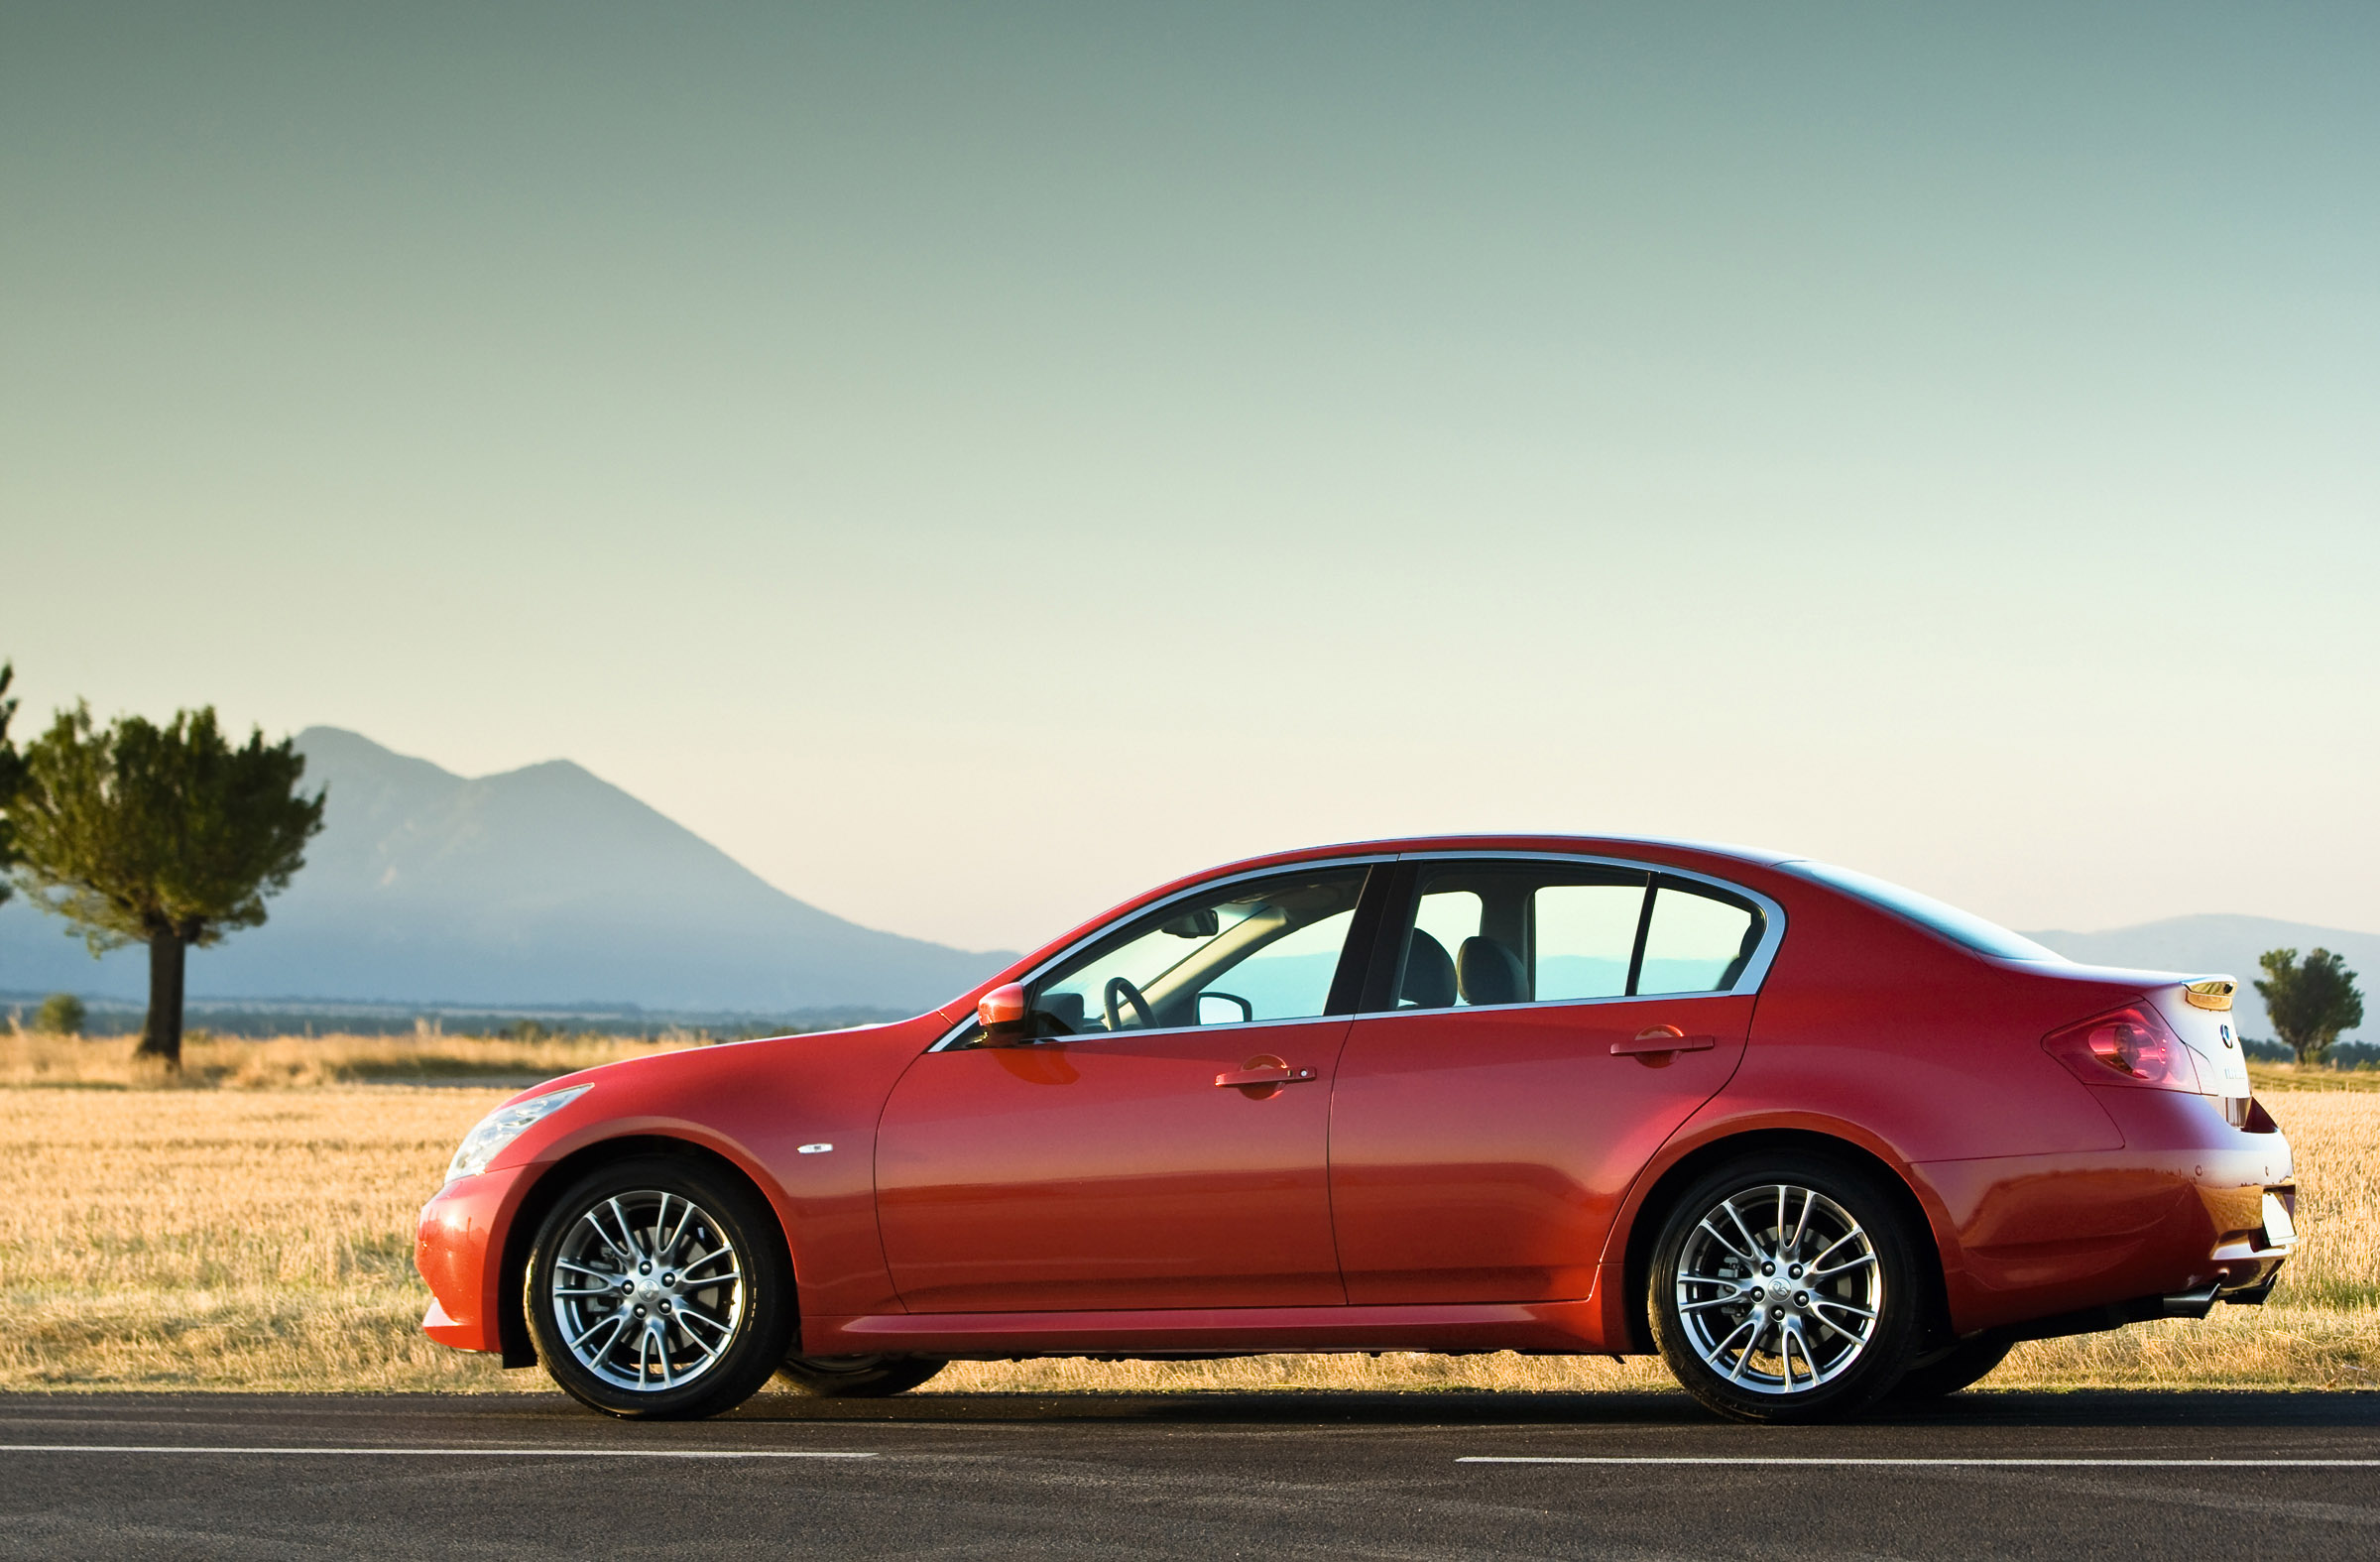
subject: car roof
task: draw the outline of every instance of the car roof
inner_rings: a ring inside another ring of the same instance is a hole
[[[1670,837],[1513,832],[1509,833],[1416,836],[1337,843],[1260,855],[1211,868],[1189,877],[1200,880],[1221,873],[1354,856],[1398,855],[1455,851],[1535,851],[1629,857],[1679,852],[1772,868],[1806,855],[1732,844]]]

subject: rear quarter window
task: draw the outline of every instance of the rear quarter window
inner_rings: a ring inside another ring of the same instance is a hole
[[[1682,889],[1664,881],[1655,894],[1635,993],[1650,996],[1726,991],[1734,984],[1759,939],[1761,920],[1749,907]]]

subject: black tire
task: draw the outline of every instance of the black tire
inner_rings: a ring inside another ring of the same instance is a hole
[[[603,1165],[576,1180],[558,1199],[538,1229],[526,1273],[524,1308],[532,1338],[548,1376],[579,1401],[613,1416],[686,1420],[719,1414],[744,1402],[775,1373],[793,1339],[796,1317],[791,1262],[775,1219],[761,1195],[740,1177],[672,1156],[644,1156]]]
[[[1950,1396],[1977,1382],[2000,1365],[2017,1342],[1996,1332],[1988,1332],[1915,1361],[1889,1395],[1896,1404],[1919,1405]]]
[[[917,1387],[938,1374],[947,1364],[943,1359],[868,1355],[824,1358],[789,1357],[778,1367],[779,1378],[798,1391],[815,1397],[886,1397]]]
[[[1701,1178],[1673,1203],[1654,1253],[1647,1308],[1658,1348],[1679,1382],[1708,1408],[1733,1419],[1767,1424],[1844,1420],[1872,1406],[1896,1385],[1907,1366],[1919,1334],[1923,1297],[1920,1248],[1897,1204],[1867,1175],[1839,1162],[1803,1153],[1750,1155]]]

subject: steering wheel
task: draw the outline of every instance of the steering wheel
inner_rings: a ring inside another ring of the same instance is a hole
[[[1128,1000],[1137,1015],[1141,1028],[1155,1028],[1156,1021],[1153,1010],[1139,990],[1126,978],[1117,975],[1107,982],[1104,993],[1104,1007],[1108,1027],[1112,1032],[1124,1028],[1119,1001],[1120,997]]]

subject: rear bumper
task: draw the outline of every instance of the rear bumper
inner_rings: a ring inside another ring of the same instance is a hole
[[[2265,1230],[2264,1203],[2268,1192],[2294,1212],[2295,1190],[2289,1145],[2278,1132],[2248,1132],[2225,1121],[2219,1100],[2161,1091],[2108,1089],[2100,1094],[2126,1140],[2120,1150],[1924,1163],[1911,1169],[1940,1204],[1951,1324],[1962,1337],[1985,1329],[2074,1333],[2161,1316],[2202,1316],[2216,1301],[2261,1302],[2295,1246],[2294,1233]]]
[[[421,1322],[424,1332],[440,1343],[464,1350],[502,1353],[500,1278],[503,1240],[532,1167],[517,1167],[460,1178],[445,1185],[421,1210],[416,1235],[416,1264],[434,1297]]]
[[[2033,1319],[1998,1330],[2005,1337],[2019,1341],[2055,1338],[2110,1330],[2130,1323],[2165,1318],[2203,1319],[2217,1302],[2244,1305],[2260,1305],[2269,1298],[2287,1250],[2258,1255],[2261,1278],[2235,1286],[2212,1281],[2195,1290],[2148,1296]]]
[[[2208,1199],[2209,1205],[2237,1220],[2243,1214],[2241,1192],[2259,1192],[2257,1226],[2253,1231],[2241,1229],[2231,1232],[2209,1252],[2215,1300],[2241,1305],[2260,1305],[2267,1299],[2286,1261],[2294,1254],[2298,1241],[2295,1229],[2296,1189],[2293,1183],[2252,1190],[2222,1190],[2221,1200]],[[2280,1203],[2287,1215],[2288,1232],[2280,1237],[2267,1230],[2261,1208],[2267,1195]]]

